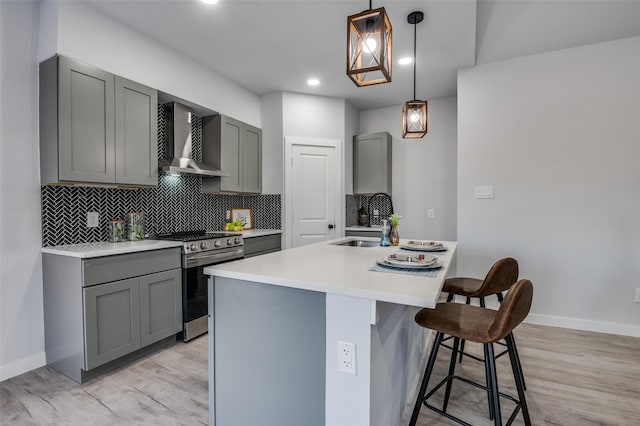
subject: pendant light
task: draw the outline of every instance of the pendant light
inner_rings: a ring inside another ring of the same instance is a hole
[[[406,102],[403,107],[402,114],[402,138],[423,138],[427,133],[427,101],[416,100],[416,25],[423,21],[424,15],[422,12],[416,11],[409,14],[407,19],[409,23],[414,25],[414,56],[413,60],[414,68],[413,95],[413,100]]]
[[[371,10],[371,0],[369,0],[369,10],[353,15],[348,17],[346,70],[347,74],[358,87],[391,82],[392,58],[392,28],[384,7]]]

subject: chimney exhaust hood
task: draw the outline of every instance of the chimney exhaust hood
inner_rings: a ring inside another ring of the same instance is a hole
[[[169,139],[167,149],[167,154],[170,158],[166,158],[161,161],[161,170],[171,172],[185,174],[192,174],[206,176],[228,176],[221,171],[193,159],[192,154],[192,127],[191,123],[192,111],[186,106],[176,102],[172,102],[170,106],[172,118],[168,124]]]

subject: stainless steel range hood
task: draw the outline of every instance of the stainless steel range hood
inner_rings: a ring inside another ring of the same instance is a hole
[[[193,159],[192,154],[192,126],[191,122],[192,112],[188,107],[174,101],[170,106],[172,118],[168,124],[169,139],[167,149],[167,154],[169,157],[160,161],[162,171],[174,172],[184,174],[191,174],[207,176],[228,176],[221,171]]]

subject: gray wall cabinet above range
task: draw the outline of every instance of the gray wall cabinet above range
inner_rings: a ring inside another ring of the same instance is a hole
[[[182,330],[182,284],[180,248],[171,248],[150,251],[85,259],[43,253],[43,278],[46,358],[48,365],[80,383],[100,373],[102,369],[113,367],[123,358],[134,356],[142,351],[154,349],[153,344],[167,339],[175,340],[174,336]]]
[[[392,154],[391,135],[385,132],[353,136],[353,194],[372,194],[380,192],[391,194],[392,184],[392,173],[391,166]]]
[[[258,128],[223,115],[202,117],[203,161],[207,164],[219,165],[221,170],[228,176],[218,177],[202,177],[202,192],[209,193],[231,192],[236,193],[253,193],[258,194],[262,192],[262,131]]]
[[[40,64],[40,144],[41,184],[69,182],[134,185],[157,185],[158,162],[157,157],[157,91],[81,62],[57,55]]]

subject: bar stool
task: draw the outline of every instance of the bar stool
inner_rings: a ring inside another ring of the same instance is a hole
[[[500,396],[512,400],[516,405],[507,423],[510,424],[521,409],[525,425],[531,425],[526,401],[521,373],[518,367],[518,356],[514,349],[512,330],[523,321],[529,313],[533,294],[533,286],[529,280],[523,279],[512,286],[503,301],[498,311],[471,305],[452,303],[438,303],[435,309],[422,309],[415,316],[416,324],[437,332],[410,422],[410,426],[415,425],[422,405],[452,420],[464,425],[468,423],[446,412],[453,380],[457,379],[489,392],[490,409],[495,425],[502,425],[500,406]],[[460,338],[484,344],[484,357],[486,380],[486,386],[455,375],[456,357]],[[499,392],[497,379],[493,343],[505,338],[518,395],[518,399],[506,394]],[[430,391],[426,393],[437,355],[444,334],[454,336],[454,340],[448,375]],[[446,387],[442,411],[426,401],[446,382]]]
[[[494,263],[483,280],[478,278],[458,277],[449,278],[445,280],[442,291],[448,293],[447,302],[451,302],[455,295],[466,297],[466,304],[470,304],[471,298],[479,298],[479,303],[481,307],[485,308],[485,297],[496,295],[499,301],[502,302],[503,298],[502,292],[507,290],[518,280],[519,270],[518,262],[514,258],[508,257],[499,260]],[[470,354],[464,353],[465,339],[460,342],[459,361],[462,362],[463,356],[467,356],[482,362],[482,359]],[[518,367],[523,380],[524,389],[526,390],[526,384],[521,366],[518,362]],[[506,350],[496,355],[496,358],[508,353]],[[514,338],[514,349],[517,355],[517,346]],[[450,337],[443,339],[443,342],[450,339]],[[443,344],[446,348],[453,349],[449,346]]]

